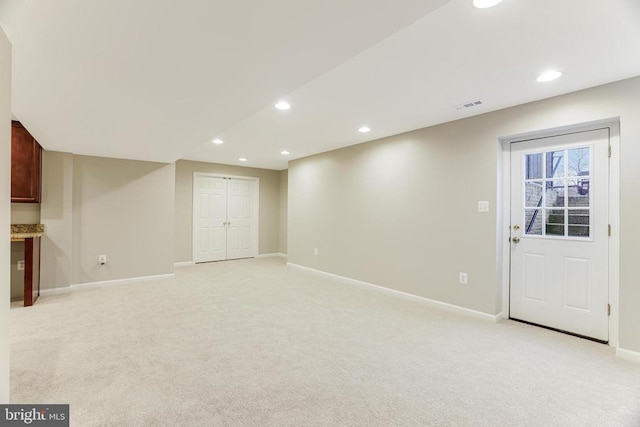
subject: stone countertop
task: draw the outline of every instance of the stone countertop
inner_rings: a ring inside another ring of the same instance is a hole
[[[22,241],[27,238],[41,237],[44,233],[44,224],[15,224],[11,226],[11,241]]]

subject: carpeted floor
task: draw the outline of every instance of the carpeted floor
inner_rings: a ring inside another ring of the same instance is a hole
[[[640,426],[640,365],[617,359],[611,347],[507,320],[497,324],[432,309],[418,303],[373,289],[355,287],[287,268],[284,260],[272,258],[206,264],[176,269],[176,279],[82,290],[42,297],[33,308],[12,307],[11,396],[12,403],[71,403],[71,426],[612,426]]]

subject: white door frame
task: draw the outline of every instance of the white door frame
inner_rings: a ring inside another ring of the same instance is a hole
[[[252,235],[253,251],[253,256],[256,257],[259,253],[259,185],[260,181],[259,177],[251,177],[216,173],[194,172],[192,180],[192,262],[195,262],[196,244],[196,227],[197,219],[196,202],[197,196],[196,177],[203,177],[228,178],[250,181],[253,182],[253,193],[252,200],[254,211],[252,222],[253,237]]]
[[[617,348],[619,340],[619,255],[620,241],[619,228],[620,206],[620,121],[617,117],[607,119],[502,137],[498,138],[498,206],[502,206],[497,212],[497,228],[498,272],[502,273],[499,279],[502,291],[502,318],[510,318],[509,294],[510,290],[510,244],[509,240],[510,232],[510,209],[511,205],[510,190],[511,175],[510,170],[510,143],[597,129],[609,128],[610,136],[611,154],[609,172],[609,221],[611,228],[611,235],[609,239],[609,303],[611,307],[611,314],[609,320],[609,345]]]

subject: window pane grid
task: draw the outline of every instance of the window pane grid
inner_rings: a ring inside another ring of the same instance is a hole
[[[591,208],[590,186],[591,180],[591,147],[580,147],[561,150],[556,149],[544,152],[528,154],[524,156],[525,165],[524,182],[524,231],[526,235],[532,236],[560,238],[590,238]]]

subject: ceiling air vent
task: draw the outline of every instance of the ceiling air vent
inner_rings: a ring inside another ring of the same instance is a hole
[[[470,108],[477,107],[483,104],[483,102],[479,100],[475,100],[477,101],[472,101],[457,105],[453,107],[457,110],[462,110]]]

